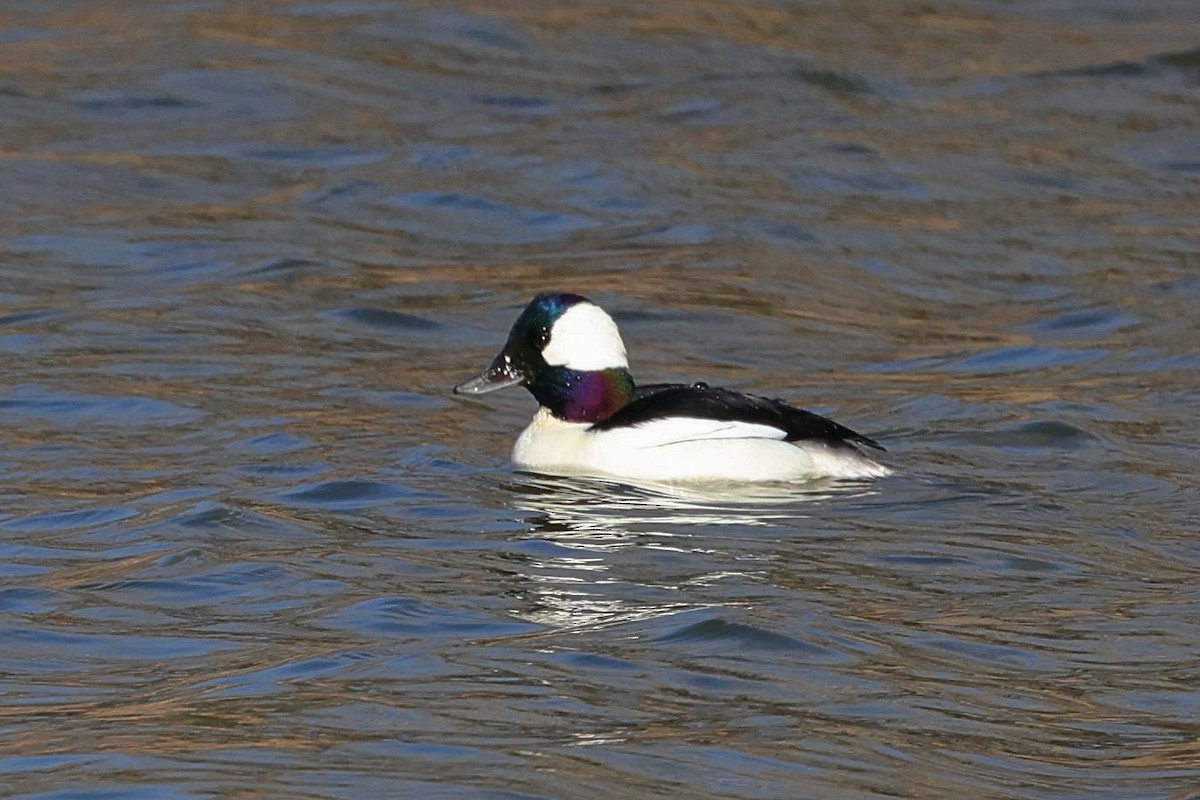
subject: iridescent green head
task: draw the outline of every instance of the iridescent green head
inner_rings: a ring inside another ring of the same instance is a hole
[[[479,394],[517,384],[524,385],[546,409],[561,419],[578,422],[594,422],[602,420],[630,401],[633,391],[633,381],[629,374],[625,349],[616,325],[604,311],[580,295],[565,293],[550,294],[542,293],[533,299],[514,323],[504,348],[481,375],[455,387],[455,393]]]

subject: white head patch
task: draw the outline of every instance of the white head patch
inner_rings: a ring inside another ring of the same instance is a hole
[[[550,340],[541,352],[545,361],[552,366],[562,366],[581,371],[588,371],[615,368],[624,368],[628,366],[625,348],[616,325],[609,315],[592,303],[580,302],[566,310],[557,320],[551,329]]]

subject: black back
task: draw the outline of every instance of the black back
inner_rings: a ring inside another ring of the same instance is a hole
[[[633,426],[666,417],[683,417],[718,420],[733,420],[769,426],[785,432],[785,441],[818,440],[837,445],[860,444],[880,450],[885,450],[878,442],[822,416],[792,406],[780,399],[770,399],[697,383],[693,384],[650,384],[635,387],[633,400],[605,419],[593,425],[592,430],[605,430]]]

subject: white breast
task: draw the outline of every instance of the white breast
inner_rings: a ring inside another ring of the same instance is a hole
[[[603,475],[650,481],[780,481],[825,478],[862,479],[886,476],[891,471],[848,447],[834,447],[818,441],[784,442],[784,432],[772,427],[743,422],[687,418],[658,419],[639,426],[592,432],[590,424],[563,422],[542,408],[517,440],[511,457],[517,467],[545,473]]]

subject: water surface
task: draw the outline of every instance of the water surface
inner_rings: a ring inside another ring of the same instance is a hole
[[[932,798],[1192,798],[1200,784],[1200,548],[1196,520],[1200,353],[1200,5],[1167,0],[1133,11],[1127,3],[553,3],[280,2],[0,3],[0,209],[0,691],[0,787],[18,798]],[[713,496],[523,475],[506,466],[507,448],[534,408],[521,391],[458,399],[448,388],[486,365],[527,299],[545,289],[586,293],[615,313],[642,380],[698,380],[785,397],[882,440],[897,475],[880,482]]]

